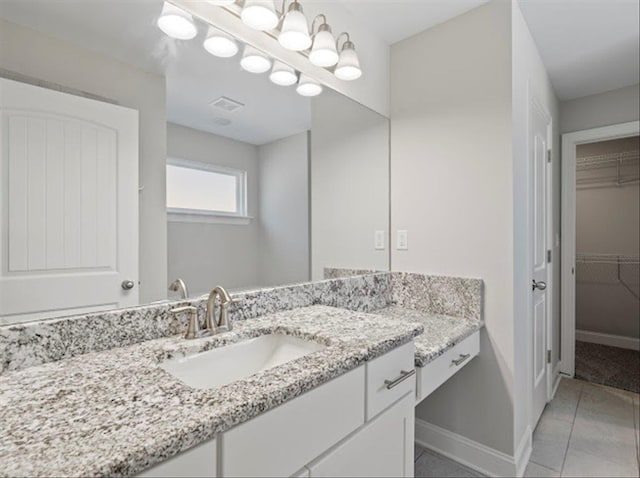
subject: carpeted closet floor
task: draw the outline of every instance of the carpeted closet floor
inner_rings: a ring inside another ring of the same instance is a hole
[[[630,391],[640,394],[640,352],[632,350],[591,343],[576,341],[575,358],[575,378],[594,383]]]

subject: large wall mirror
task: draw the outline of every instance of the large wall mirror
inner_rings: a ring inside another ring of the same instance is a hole
[[[163,1],[10,1],[0,3],[0,113],[2,120],[0,186],[0,324],[5,324],[124,307],[157,300],[180,298],[180,286],[167,287],[181,278],[192,297],[204,294],[220,283],[231,290],[276,286],[325,278],[325,268],[389,270],[389,119],[326,87],[316,96],[301,96],[295,85],[285,86],[272,82],[272,71],[280,71],[280,83],[288,83],[295,72],[285,64],[253,65],[264,73],[249,73],[240,62],[252,50],[237,40],[238,52],[227,59],[210,54],[203,45],[210,31],[206,23],[196,18],[197,36],[190,40],[171,39],[156,24],[163,8]]]

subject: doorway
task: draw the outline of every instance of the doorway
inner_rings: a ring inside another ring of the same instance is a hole
[[[640,165],[639,121],[563,135],[562,251],[562,330],[561,373],[572,377],[636,392],[640,392],[640,271],[639,267]]]

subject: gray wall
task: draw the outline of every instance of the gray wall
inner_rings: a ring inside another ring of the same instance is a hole
[[[165,190],[166,122],[165,78],[161,76],[146,72],[126,64],[16,24],[0,20],[0,68],[41,80],[109,99],[118,104],[139,110],[139,171],[140,185],[145,187],[139,197],[139,238],[144,247],[139,247],[139,258],[140,302],[146,302],[166,298],[167,275],[166,210]]]
[[[640,119],[640,84],[639,84],[603,93],[562,102],[560,106],[561,113],[561,133],[566,133],[616,124],[634,121]]]
[[[258,150],[256,146],[174,124],[167,123],[167,157],[188,160],[247,170],[248,215],[255,218],[247,225],[174,222],[170,221],[166,225],[168,244],[168,275],[170,280],[180,277],[186,281],[192,295],[208,292],[218,284],[232,289],[259,285],[258,270]]]
[[[409,251],[392,251],[392,270],[485,279],[484,316],[486,327],[481,334],[480,355],[417,407],[416,417],[510,455],[514,449],[514,401],[513,210],[513,175],[511,109],[511,2],[494,1],[392,46],[391,59],[391,180],[392,230],[408,229]]]
[[[578,254],[599,254],[640,255],[640,187],[637,183],[622,187],[576,189],[576,250]],[[638,338],[640,334],[640,302],[622,285],[617,282],[617,269],[615,265],[605,264],[597,265],[591,264],[583,266],[579,263],[576,279],[576,329],[580,330]],[[577,158],[609,153],[638,150],[640,145],[637,137],[580,145],[576,148]],[[639,273],[637,266],[623,266],[621,273],[634,289],[638,290]],[[615,166],[608,172],[615,174]]]
[[[305,132],[258,147],[259,161],[259,280],[262,285],[277,285],[308,281],[310,277],[309,238],[309,167],[308,133]]]
[[[385,270],[389,269],[389,244],[382,250],[374,250],[374,236],[376,230],[383,230],[387,235],[389,228],[389,120],[371,110],[333,91],[326,91],[312,102],[311,165],[312,279],[317,280],[324,278],[324,267],[336,267]]]

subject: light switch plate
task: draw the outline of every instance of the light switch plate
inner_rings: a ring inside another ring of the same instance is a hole
[[[397,233],[397,239],[396,244],[397,250],[408,250],[408,234],[407,230],[398,230]]]
[[[375,233],[375,237],[374,244],[375,250],[384,250],[385,248],[385,231],[383,230],[376,230]]]

